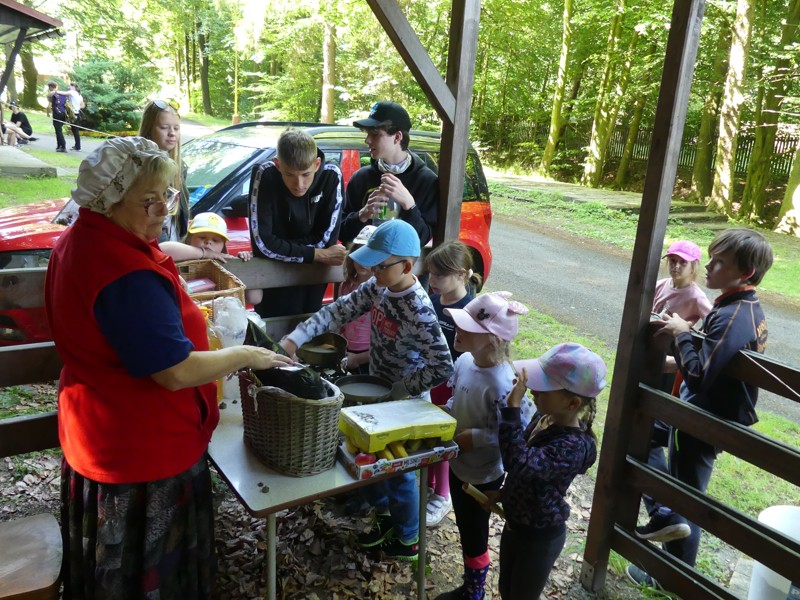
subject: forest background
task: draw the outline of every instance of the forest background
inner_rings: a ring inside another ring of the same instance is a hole
[[[79,82],[87,102],[86,125],[106,131],[134,130],[147,97],[178,99],[184,112],[247,120],[346,122],[363,115],[376,100],[391,99],[406,105],[418,129],[439,130],[440,120],[364,0],[185,0],[97,0],[81,2],[23,0],[25,4],[62,19],[66,36],[24,45],[16,66],[21,85],[9,85],[8,95],[30,108],[41,106],[44,81],[52,78]],[[559,180],[624,189],[641,190],[673,5],[653,0],[486,0],[482,3],[470,136],[485,161],[497,167],[536,171]],[[736,221],[800,234],[800,0],[711,0],[707,1],[675,193],[702,203]],[[441,73],[446,71],[450,2],[446,0],[400,0],[404,13]],[[36,64],[54,56],[64,65],[61,73],[40,73]]]

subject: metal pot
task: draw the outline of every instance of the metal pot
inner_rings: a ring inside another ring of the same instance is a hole
[[[337,379],[335,384],[343,394],[346,402],[350,404],[361,404],[374,403],[391,399],[392,384],[389,382],[379,377],[370,375],[348,375]]]
[[[314,338],[297,349],[297,355],[303,362],[318,367],[335,368],[339,366],[346,353],[347,342],[345,338],[335,333],[324,333]]]

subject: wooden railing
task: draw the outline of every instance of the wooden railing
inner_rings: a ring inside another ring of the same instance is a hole
[[[606,456],[605,467],[611,467],[598,474],[582,578],[585,588],[601,590],[610,550],[614,550],[655,577],[664,587],[684,598],[701,599],[736,599],[729,591],[653,545],[636,537],[633,532],[638,517],[641,494],[647,494],[676,511],[708,532],[790,580],[797,580],[800,569],[800,543],[665,474],[647,465],[653,420],[660,420],[795,485],[800,486],[800,451],[743,426],[719,418],[648,385],[659,380],[664,357],[663,349],[651,344],[648,348],[647,366],[641,377],[635,411],[629,431],[606,431],[603,443],[612,435],[618,436],[612,452],[621,453],[618,460]],[[749,351],[741,351],[725,369],[725,374],[797,402],[800,388],[800,370]],[[699,345],[703,339],[696,335],[695,343]]]

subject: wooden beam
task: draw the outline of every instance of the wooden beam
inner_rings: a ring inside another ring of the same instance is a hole
[[[0,347],[0,387],[20,385],[34,383],[43,383],[58,380],[63,363],[52,341],[43,343],[31,344],[4,347]]]
[[[581,577],[583,586],[588,590],[597,592],[604,587],[616,515],[637,515],[639,496],[632,493],[622,493],[624,467],[638,395],[638,380],[643,368],[646,337],[653,297],[653,283],[657,278],[685,120],[705,4],[704,0],[676,0],[673,8],[642,202],[626,295],[615,365],[615,376],[612,386],[600,459]]]
[[[228,260],[224,267],[242,281],[247,288],[264,289],[300,285],[309,285],[329,282],[333,283],[343,281],[344,276],[342,266],[329,266],[318,263],[301,264],[284,262],[259,258],[254,258],[248,262],[237,259]]]
[[[434,245],[446,240],[458,240],[467,148],[469,141],[472,90],[473,86],[480,14],[480,0],[453,0],[450,31],[447,73],[447,85],[455,99],[455,115],[452,122],[444,121],[439,166],[439,176],[440,198],[437,227],[434,233]]]
[[[56,448],[60,446],[58,435],[57,412],[53,411],[44,414],[30,415],[0,420],[0,458],[31,452]]]
[[[791,580],[800,570],[800,543],[787,535],[774,531],[766,525],[737,511],[685,484],[642,462],[629,459],[627,480],[635,490],[657,498],[706,531],[738,549],[746,549],[747,555]]]
[[[800,486],[800,451],[793,447],[758,433],[751,429],[716,416],[659,390],[642,385],[642,397],[639,409],[652,418],[661,420],[675,428],[691,435],[740,458],[795,485]]]
[[[397,50],[421,87],[443,122],[452,124],[455,120],[456,102],[454,95],[448,87],[400,8],[396,0],[367,0],[370,7]]]
[[[634,564],[643,568],[650,574],[659,581],[669,580],[670,590],[684,598],[695,600],[739,600],[739,598],[726,589],[672,556],[660,550],[657,545],[639,540],[624,529],[616,527],[612,533],[611,537],[614,549]]]

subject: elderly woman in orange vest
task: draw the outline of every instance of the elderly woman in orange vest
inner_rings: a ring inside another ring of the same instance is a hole
[[[244,367],[262,369],[291,363],[289,359],[258,347],[240,346],[209,352],[205,319],[184,290],[172,259],[161,251],[156,241],[173,201],[174,162],[152,142],[140,137],[110,139],[82,162],[72,198],[81,206],[77,221],[62,236],[53,250],[46,279],[46,309],[56,346],[64,362],[59,385],[59,435],[64,454],[62,469],[62,523],[65,547],[64,598],[208,598],[213,596],[215,568],[211,482],[205,451],[219,418],[214,380]]]

